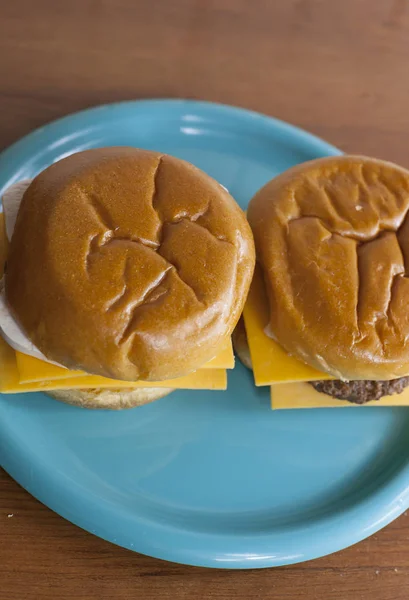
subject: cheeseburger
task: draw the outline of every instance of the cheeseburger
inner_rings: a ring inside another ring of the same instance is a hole
[[[338,156],[316,160],[296,166],[272,180],[253,197],[248,207],[248,219],[254,235],[258,266],[244,314],[245,328],[236,330],[236,348],[243,361],[252,366],[257,385],[271,385],[273,407],[320,406],[336,406],[341,400],[360,404],[382,399],[379,403],[397,404],[409,401],[409,389],[403,392],[409,383],[409,171],[388,162],[359,156]]]
[[[242,310],[252,276],[255,261],[252,235],[244,214],[226,190],[209,176],[189,163],[163,154],[126,147],[112,147],[85,151],[70,156],[47,168],[34,179],[14,185],[3,196],[5,223],[2,250],[5,265],[0,306],[0,326],[3,338],[0,356],[4,375],[0,382],[0,391],[11,393],[22,391],[44,390],[65,401],[92,407],[117,408],[142,404],[162,396],[177,387],[226,388],[225,367],[230,365],[230,337]]]

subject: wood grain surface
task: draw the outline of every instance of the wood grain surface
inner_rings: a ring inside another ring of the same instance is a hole
[[[115,0],[0,0],[0,147],[5,147],[32,129],[64,114],[100,103],[133,98],[180,97],[205,99],[247,107],[290,121],[316,133],[345,150],[394,160],[409,168],[409,1],[397,0]],[[0,600],[177,599],[210,598],[214,600],[247,599],[312,600],[407,600],[409,596],[409,516],[405,515],[370,539],[330,557],[292,567],[246,572],[223,571],[184,567],[137,555],[98,539],[68,523],[38,503],[2,472],[0,478]]]

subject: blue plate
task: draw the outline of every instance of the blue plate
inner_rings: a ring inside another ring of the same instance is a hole
[[[187,564],[231,568],[253,568],[293,563],[325,555],[361,540],[397,517],[409,504],[409,413],[407,409],[371,408],[270,411],[268,389],[255,389],[250,373],[239,364],[230,375],[228,392],[177,392],[150,405],[123,412],[89,411],[64,405],[39,393],[0,397],[0,461],[5,470],[38,499],[70,521],[107,540],[145,554]],[[39,129],[7,150],[0,156],[0,188],[34,175],[53,162],[76,151],[98,146],[131,145],[157,150],[190,160],[227,187],[243,208],[257,189],[279,172],[299,162],[339,152],[336,148],[290,125],[251,112],[205,103],[166,100],[124,103],[87,110]]]

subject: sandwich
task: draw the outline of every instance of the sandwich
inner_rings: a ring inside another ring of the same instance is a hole
[[[231,334],[242,311],[253,273],[255,258],[252,234],[244,214],[230,195],[219,183],[189,163],[170,156],[129,147],[109,147],[76,153],[50,166],[31,181],[23,181],[9,188],[3,196],[1,263],[4,267],[0,300],[0,393],[44,391],[65,402],[96,408],[120,408],[144,404],[165,395],[174,389],[226,389],[226,369],[235,366],[231,345]]]
[[[247,216],[255,239],[257,266],[241,323],[235,333],[235,348],[245,363],[253,369],[256,385],[271,387],[272,408],[343,406],[354,404],[401,405],[409,404],[409,207],[409,171],[388,162],[360,156],[337,156],[315,160],[296,166],[267,183],[250,201]]]

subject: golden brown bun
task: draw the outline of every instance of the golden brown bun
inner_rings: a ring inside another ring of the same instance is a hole
[[[312,366],[341,379],[350,380],[362,379],[383,380],[401,377],[409,374],[409,216],[409,171],[390,163],[360,156],[341,156],[317,160],[297,166],[274,179],[256,194],[249,204],[248,217],[255,239],[257,258],[263,269],[270,306],[270,330],[286,351]]]
[[[241,362],[248,368],[252,370],[252,362],[248,344],[247,336],[245,328],[243,316],[242,318],[241,316],[233,332],[232,337],[233,347],[235,352],[238,356]]]
[[[68,367],[118,379],[159,381],[178,377],[193,371],[214,357],[219,346],[230,336],[242,310],[254,268],[254,246],[251,231],[244,214],[229,194],[214,180],[190,164],[169,156],[133,148],[115,147],[81,152],[54,164],[34,179],[23,197],[9,251],[6,279],[6,296],[14,315],[33,343],[50,359]]]
[[[103,389],[100,388],[96,389],[73,389],[49,391],[47,395],[66,403],[84,408],[117,410],[136,407],[152,402],[165,396],[174,390],[170,388],[131,388]]]

